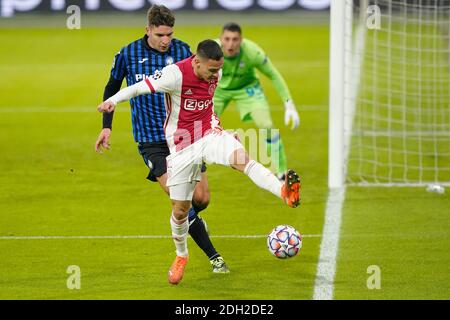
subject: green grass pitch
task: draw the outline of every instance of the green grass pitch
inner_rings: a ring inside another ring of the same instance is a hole
[[[281,202],[255,186],[244,176],[225,167],[210,166],[208,170],[211,204],[202,214],[207,222],[212,236],[237,235],[265,235],[277,224],[292,224],[304,235],[303,247],[298,256],[289,260],[278,260],[270,255],[262,238],[213,237],[213,243],[232,269],[230,275],[212,274],[209,261],[189,238],[190,258],[183,281],[176,287],[167,283],[167,271],[175,255],[172,239],[11,239],[10,236],[65,236],[170,235],[170,202],[157,185],[145,180],[147,170],[133,141],[128,104],[122,104],[115,116],[111,150],[102,155],[96,154],[93,146],[101,127],[101,115],[94,109],[101,100],[114,54],[124,45],[142,36],[143,27],[91,27],[70,31],[62,27],[0,28],[3,49],[0,53],[0,276],[0,299],[312,299],[327,197],[328,47],[329,26],[325,24],[269,26],[255,24],[244,26],[245,36],[254,40],[264,48],[289,83],[301,116],[301,126],[293,133],[283,125],[283,107],[272,85],[264,78],[263,84],[270,103],[275,124],[279,127],[287,150],[289,166],[297,169],[302,178],[302,206],[294,210],[283,206]],[[395,299],[448,298],[450,278],[449,195],[430,194],[419,188],[363,189],[354,187],[347,189],[335,283],[335,299]],[[180,26],[176,27],[176,36],[195,47],[199,40],[217,37],[221,26]],[[369,290],[366,285],[369,265],[378,265],[381,270],[381,290]],[[66,284],[70,264],[81,268],[81,290],[69,290]],[[251,128],[240,123],[236,110],[231,106],[221,119],[225,128]]]

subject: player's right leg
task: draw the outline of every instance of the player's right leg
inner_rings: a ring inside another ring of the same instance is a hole
[[[231,134],[223,130],[222,132],[209,135],[204,154],[205,158],[207,162],[215,163],[229,166],[246,174],[257,186],[270,192],[280,198],[291,207],[296,207],[299,205],[300,197],[299,193],[300,189],[300,180],[298,175],[292,170],[288,170],[284,183],[280,181],[272,172],[261,164],[251,159],[241,143]]]
[[[291,169],[286,172],[285,179],[283,183],[268,169],[258,162],[251,159],[243,147],[236,150],[231,154],[230,159],[231,167],[246,174],[257,186],[270,192],[282,199],[287,205],[293,208],[297,207],[300,203],[300,179],[297,173]]]

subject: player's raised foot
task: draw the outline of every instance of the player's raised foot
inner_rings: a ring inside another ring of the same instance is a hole
[[[168,275],[168,279],[169,283],[176,285],[182,280],[184,274],[184,270],[186,265],[188,261],[188,257],[177,256],[170,269],[169,270]]]
[[[213,269],[213,273],[229,273],[230,271],[228,267],[221,256],[218,257],[210,261],[211,264]]]
[[[283,199],[287,205],[293,208],[297,207],[300,203],[300,179],[298,175],[293,169],[287,171],[284,183],[281,190],[281,194]]]

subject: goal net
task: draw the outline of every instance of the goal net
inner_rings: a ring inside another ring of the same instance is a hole
[[[417,186],[431,184],[450,185],[450,0],[336,0],[333,5],[341,7],[338,14],[332,7],[332,27],[341,28],[334,31],[335,43],[331,42],[331,56],[334,50],[340,50],[342,55],[331,59],[330,96],[330,131],[330,144],[337,141],[338,147],[330,145],[330,170],[339,170],[334,185]],[[342,152],[337,157],[339,169],[335,162],[337,152]],[[340,63],[344,65],[336,68],[332,63]],[[336,93],[339,88],[342,94]],[[336,176],[336,172],[329,173]]]

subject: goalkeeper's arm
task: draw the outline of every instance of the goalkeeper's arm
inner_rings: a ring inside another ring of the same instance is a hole
[[[263,62],[257,68],[266,76],[271,80],[278,93],[282,99],[285,107],[285,124],[287,125],[291,122],[291,128],[294,129],[298,126],[300,122],[300,118],[297,111],[289,90],[287,85],[284,79],[280,73],[266,56]]]
[[[280,73],[267,56],[266,56],[263,63],[257,67],[261,72],[271,80],[276,90],[282,99],[285,104],[288,100],[292,100],[290,92],[288,87],[284,79]]]

